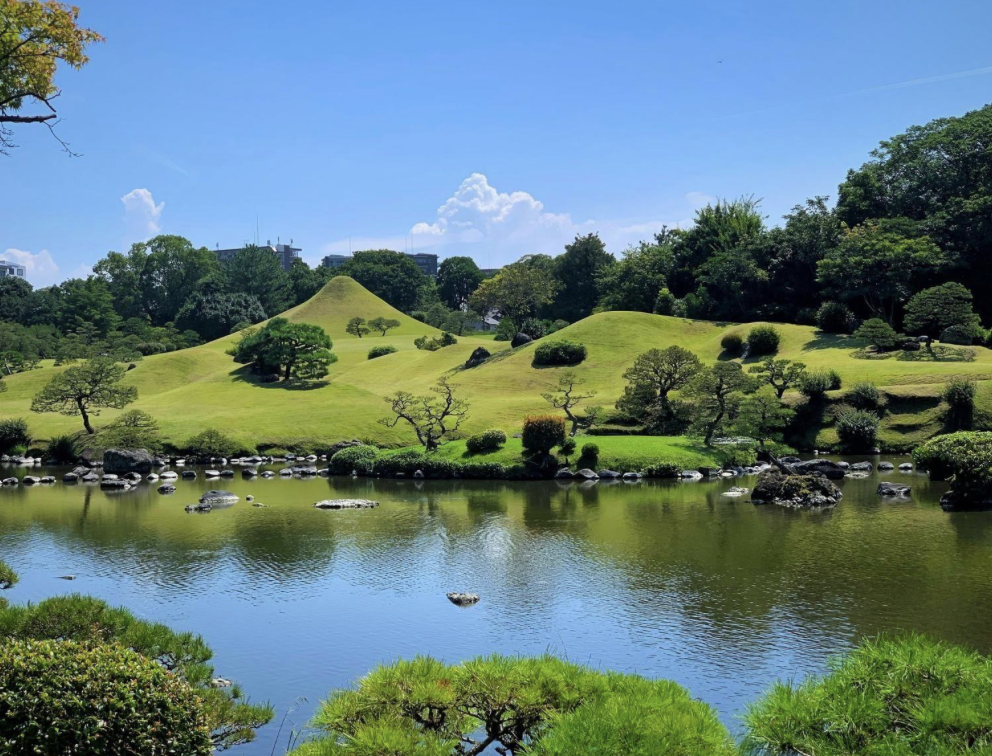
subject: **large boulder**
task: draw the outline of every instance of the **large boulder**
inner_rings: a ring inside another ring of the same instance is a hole
[[[465,368],[472,368],[481,364],[492,355],[486,348],[480,346],[475,349],[465,364]]]
[[[775,469],[763,473],[759,478],[751,493],[751,501],[757,504],[771,503],[786,507],[802,509],[823,509],[836,506],[842,497],[842,493],[837,486],[824,476],[818,473],[808,474],[787,474]]]
[[[806,474],[819,473],[832,480],[836,480],[843,479],[845,475],[845,469],[840,466],[836,463],[826,459],[815,459],[792,464],[791,467],[797,474]]]
[[[146,474],[151,472],[155,462],[154,456],[145,449],[108,449],[104,452],[103,461],[103,468],[105,472],[119,474],[134,472]]]
[[[517,334],[515,334],[511,341],[511,347],[516,348],[522,346],[531,342],[532,338],[528,335],[519,331]]]

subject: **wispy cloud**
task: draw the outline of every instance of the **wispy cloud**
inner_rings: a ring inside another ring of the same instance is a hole
[[[7,248],[0,257],[8,261],[17,263],[24,266],[27,280],[33,285],[37,287],[50,285],[60,280],[59,274],[60,270],[49,252],[43,249],[37,253],[33,253],[15,248]]]

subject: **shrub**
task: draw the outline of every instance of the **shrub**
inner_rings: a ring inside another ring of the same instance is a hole
[[[876,386],[870,382],[861,382],[854,385],[845,398],[847,403],[854,408],[858,410],[873,411],[878,409],[880,405],[880,394]]]
[[[853,409],[841,413],[836,422],[836,430],[842,444],[846,451],[855,452],[864,452],[874,448],[879,424],[879,417],[871,412]]]
[[[992,432],[972,432],[964,431],[934,438],[913,450],[913,460],[918,467],[928,471],[932,478],[941,479],[953,478],[952,489],[956,496],[966,502],[984,502],[992,500]]]
[[[148,413],[140,410],[127,410],[107,426],[98,432],[87,444],[94,449],[101,451],[112,448],[136,449],[143,448],[153,452],[159,451],[163,447],[159,438],[157,421]]]
[[[439,337],[422,336],[415,339],[414,343],[417,349],[429,351],[436,351],[442,348],[456,344],[457,340],[453,335],[447,332],[443,332]]]
[[[744,343],[744,339],[739,332],[731,332],[723,336],[721,340],[721,346],[724,351],[731,355],[738,356],[743,353]]]
[[[980,336],[979,330],[972,325],[953,325],[946,328],[941,332],[939,340],[941,343],[959,345],[972,345]]]
[[[201,457],[221,457],[244,456],[253,454],[255,450],[215,429],[209,428],[191,437],[180,447],[184,453]]]
[[[491,429],[468,438],[466,446],[469,453],[474,454],[496,451],[506,443],[507,438],[504,431],[497,429]]]
[[[368,352],[367,359],[370,360],[390,354],[394,353],[398,350],[393,346],[389,345],[373,346]]]
[[[15,571],[6,563],[2,560],[0,560],[0,590],[5,590],[15,586],[19,579]]]
[[[64,434],[53,436],[46,445],[43,457],[45,460],[49,460],[56,464],[73,464],[79,457],[79,440],[77,436],[69,434]]]
[[[563,443],[559,446],[559,452],[566,460],[574,454],[576,449],[576,443],[573,437],[567,437]]]
[[[973,422],[977,385],[973,379],[956,378],[947,383],[942,393],[942,399],[948,406],[945,420],[948,427],[954,430],[970,430]]]
[[[880,318],[873,318],[866,321],[854,332],[854,336],[867,342],[879,351],[883,352],[896,346],[899,340],[898,334],[890,325]]]
[[[827,391],[831,389],[833,381],[829,372],[824,370],[808,371],[802,378],[799,386],[800,392],[812,400],[818,400],[823,398]]]
[[[157,756],[166,752],[208,756],[214,751],[201,701],[185,680],[166,671],[161,665],[130,650],[112,645],[91,646],[71,641],[4,641],[0,649],[0,745],[2,753],[73,754],[77,756]]]
[[[543,342],[538,345],[535,351],[533,359],[533,366],[568,366],[580,364],[587,357],[587,350],[585,345],[566,340],[556,340],[558,341]]]
[[[547,455],[553,448],[562,444],[566,437],[566,421],[564,417],[553,415],[526,416],[524,423],[522,437],[522,443],[525,450],[536,455]]]
[[[757,450],[753,446],[743,445],[734,445],[722,450],[720,455],[721,461],[721,465],[725,467],[746,467],[755,465],[757,462]]]
[[[683,470],[683,466],[673,462],[661,462],[650,464],[641,471],[645,476],[649,477],[673,479],[678,478]]]
[[[613,674],[609,676],[610,691],[568,713],[551,715],[547,729],[528,752],[534,756],[574,756],[578,754],[608,754],[612,756],[642,756],[646,754],[697,754],[709,756],[734,756],[737,751],[728,731],[708,704],[692,698],[684,688],[668,680],[651,681],[637,676]]]
[[[676,315],[677,306],[679,303],[677,299],[666,286],[660,289],[654,304],[654,313],[661,315],[672,316]]]
[[[24,606],[0,607],[0,637],[19,640],[54,640],[84,643],[117,644],[151,659],[195,688],[201,701],[214,745],[224,748],[254,740],[256,729],[270,721],[273,715],[272,707],[246,703],[237,684],[225,689],[214,688],[211,683],[215,673],[210,661],[213,653],[201,637],[192,633],[177,633],[163,625],[140,620],[125,609],[112,607],[99,599],[77,595],[52,598]],[[60,750],[39,753],[64,753]]]
[[[844,384],[841,376],[835,369],[826,369],[826,372],[829,378],[830,383],[829,390],[840,390]]]
[[[597,466],[599,458],[600,450],[597,444],[593,443],[585,443],[581,448],[579,461],[581,466],[591,468]]]
[[[992,742],[992,730],[989,726],[990,688],[992,684],[992,666],[988,659],[972,651],[917,635],[906,635],[866,640],[847,657],[832,662],[828,675],[808,679],[798,684],[780,682],[746,712],[744,753],[760,756],[783,754],[882,754],[911,756],[915,754],[960,754],[986,752]]]
[[[494,337],[494,341],[511,341],[517,332],[517,327],[509,318],[503,318],[499,323],[496,329]]]
[[[752,328],[748,334],[747,341],[749,348],[749,356],[761,356],[773,354],[777,352],[780,342],[780,334],[772,325],[760,325]]]
[[[829,301],[823,303],[817,311],[816,316],[816,323],[819,329],[826,333],[849,333],[854,323],[854,316],[850,309],[842,303]]]
[[[8,453],[16,447],[21,446],[27,447],[31,441],[27,421],[21,418],[13,418],[0,420],[0,453]]]
[[[340,475],[350,475],[353,471],[361,475],[371,475],[375,470],[376,463],[380,452],[375,446],[367,445],[359,445],[342,449],[334,454],[329,461],[329,469],[331,474]]]
[[[460,467],[453,461],[434,454],[412,450],[386,455],[382,455],[377,459],[375,467],[376,473],[389,477],[401,474],[409,476],[419,470],[424,473],[424,477],[443,479],[453,477],[460,472]]]

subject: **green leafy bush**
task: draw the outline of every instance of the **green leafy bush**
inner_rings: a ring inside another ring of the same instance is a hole
[[[939,340],[941,343],[966,346],[974,344],[980,337],[981,331],[973,325],[953,325],[946,328],[941,332]]]
[[[535,416],[527,416],[524,422],[522,436],[522,444],[525,450],[535,455],[547,455],[555,447],[563,443],[566,437],[566,421],[564,417],[553,415],[539,415]]]
[[[727,467],[746,467],[755,465],[757,461],[757,451],[754,446],[744,445],[733,445],[721,450],[720,456],[722,466]]]
[[[368,352],[367,359],[370,360],[390,354],[394,353],[397,351],[396,347],[389,345],[373,346]]]
[[[219,430],[210,428],[189,438],[181,447],[183,453],[200,457],[222,457],[245,456],[253,454],[255,450],[241,442],[228,436]]]
[[[812,400],[817,400],[821,399],[825,396],[827,391],[831,389],[833,381],[829,372],[825,370],[807,371],[800,381],[800,392]]]
[[[457,339],[451,334],[447,332],[443,332],[440,337],[433,337],[425,335],[417,338],[414,343],[418,350],[435,351],[445,347],[457,344]]]
[[[350,475],[353,471],[361,475],[369,475],[373,474],[380,452],[375,446],[367,445],[362,445],[342,449],[334,454],[329,461],[329,469],[332,475]]]
[[[943,389],[942,398],[948,407],[945,417],[945,423],[951,430],[970,430],[973,424],[977,386],[975,380],[956,378],[948,382]]]
[[[663,754],[691,756],[734,756],[737,751],[728,731],[711,707],[703,702],[692,698],[686,690],[672,681],[664,680],[652,681],[637,676],[613,674],[608,677],[609,692],[567,713],[554,713],[549,719],[547,729],[527,753],[533,756],[576,756],[580,754],[600,754],[612,756],[659,756]]]
[[[992,744],[992,668],[989,659],[966,649],[917,635],[909,635],[866,640],[849,655],[832,663],[828,675],[810,678],[799,684],[779,682],[745,714],[746,733],[742,751],[751,756],[772,756],[798,754],[872,754],[878,756],[912,756],[986,753]]]
[[[777,329],[770,325],[759,325],[752,328],[748,334],[747,341],[749,348],[749,356],[759,356],[770,355],[776,353],[779,347],[780,341],[780,335]]]
[[[677,463],[669,462],[661,462],[648,465],[641,472],[648,477],[674,479],[679,477],[682,471],[683,467]]]
[[[598,465],[600,450],[597,444],[593,443],[586,443],[582,445],[580,452],[579,464],[583,467],[593,468]]]
[[[880,393],[876,386],[870,382],[861,382],[854,385],[845,397],[846,402],[855,409],[869,411],[875,411],[880,407],[881,401]]]
[[[824,332],[837,334],[850,332],[854,322],[854,316],[850,309],[844,304],[830,301],[822,304],[816,314],[816,323],[819,329]]]
[[[517,327],[509,318],[503,318],[497,326],[494,337],[494,341],[511,341],[517,332]]]
[[[22,446],[27,447],[31,441],[27,421],[21,418],[12,418],[0,420],[0,453],[9,453],[16,447]]]
[[[724,335],[721,340],[721,347],[728,355],[738,356],[743,353],[744,345],[744,338],[740,333],[735,331]]]
[[[222,689],[213,687],[214,669],[209,663],[213,653],[200,636],[192,633],[177,633],[164,625],[140,620],[125,609],[112,607],[98,599],[77,594],[47,599],[36,604],[0,607],[0,637],[22,640],[54,640],[98,644],[116,644],[156,661],[166,670],[196,689],[213,743],[220,748],[229,747],[254,740],[256,729],[271,720],[274,711],[268,706],[245,703],[240,687],[236,685]],[[63,751],[39,751],[43,753],[63,753]]]
[[[437,478],[441,479],[454,477],[459,472],[460,466],[451,460],[424,452],[411,450],[399,452],[395,454],[381,455],[375,464],[375,473],[388,477],[400,474],[409,476],[419,470],[428,478]]]
[[[71,464],[78,460],[80,451],[80,444],[78,436],[71,434],[64,434],[54,436],[47,442],[43,456],[46,461],[49,460],[57,464]]]
[[[113,448],[136,449],[142,448],[154,452],[161,450],[162,444],[159,437],[157,421],[148,413],[141,410],[128,410],[123,413],[106,427],[100,430],[87,445],[99,451]]]
[[[495,451],[502,447],[506,442],[507,438],[504,431],[497,429],[490,429],[469,438],[466,444],[467,449],[470,454],[478,454]]]
[[[0,590],[5,590],[15,586],[19,579],[16,573],[7,563],[0,559]]]
[[[881,353],[896,346],[899,340],[899,336],[891,326],[880,318],[873,318],[864,322],[853,334],[857,338],[866,341]]]
[[[841,413],[837,419],[835,427],[842,445],[847,452],[867,452],[875,446],[879,424],[879,416],[867,411],[851,409]]]
[[[535,350],[533,361],[534,366],[574,366],[586,360],[587,352],[585,345],[566,340],[558,340],[540,343]]]
[[[208,756],[214,751],[207,720],[198,696],[184,679],[165,670],[159,663],[116,645],[89,645],[71,641],[40,640],[19,641],[6,639],[0,647],[0,752],[15,754],[72,754],[76,756],[156,756],[167,753]]]
[[[992,432],[963,431],[933,438],[913,450],[913,462],[921,469],[927,470],[933,479],[951,479],[954,498],[966,505],[982,505],[992,501]]]

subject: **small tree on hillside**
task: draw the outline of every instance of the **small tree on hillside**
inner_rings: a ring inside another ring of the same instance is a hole
[[[294,378],[305,380],[316,380],[327,375],[329,365],[336,361],[336,356],[330,352],[332,341],[320,326],[304,323],[292,323],[283,318],[274,318],[262,328],[254,331],[247,331],[229,352],[238,363],[253,364],[259,373],[280,373],[285,381]]]
[[[781,442],[783,431],[795,415],[795,411],[783,405],[773,389],[766,386],[752,395],[744,398],[739,407],[739,412],[735,425],[739,433],[757,440],[762,449],[767,441]]]
[[[427,452],[435,451],[441,442],[459,429],[467,416],[468,405],[462,400],[455,398],[453,388],[446,377],[441,377],[431,391],[433,395],[416,396],[408,392],[400,391],[384,399],[389,405],[394,416],[380,419],[379,423],[389,428],[393,428],[402,421],[410,425]]]
[[[779,400],[789,388],[801,382],[806,372],[804,363],[781,359],[777,360],[769,357],[764,359],[761,363],[751,366],[748,372],[759,376],[759,380],[766,383],[773,388]]]
[[[703,435],[704,443],[708,446],[716,434],[728,423],[733,421],[736,417],[742,395],[754,390],[755,382],[743,370],[739,364],[734,362],[719,362],[711,368],[700,371],[686,388],[685,393],[695,400],[693,427]]]
[[[638,356],[631,367],[623,374],[628,383],[623,395],[616,405],[617,409],[633,417],[642,419],[652,412],[657,413],[662,421],[671,418],[672,412],[669,399],[669,392],[684,388],[703,366],[697,356],[688,350],[678,346],[672,346],[663,350],[653,349]]]
[[[595,390],[583,393],[581,387],[585,382],[579,378],[574,371],[565,371],[559,377],[556,385],[552,386],[552,391],[542,393],[542,397],[556,409],[562,409],[571,423],[570,436],[575,436],[584,419],[574,414],[572,410],[584,400],[596,396]]]
[[[880,318],[873,318],[866,321],[855,331],[854,336],[859,339],[865,340],[870,344],[876,347],[879,352],[883,352],[896,346],[898,336],[896,332],[890,325]]]
[[[950,282],[923,290],[914,295],[906,305],[904,325],[908,332],[938,337],[947,328],[954,326],[973,328],[979,324],[979,319],[972,309],[972,293],[960,283]]]
[[[369,329],[364,318],[355,316],[349,320],[346,326],[346,332],[351,335],[361,338],[366,334],[369,333]]]
[[[124,366],[108,358],[92,358],[82,365],[71,367],[54,377],[32,400],[31,410],[39,413],[54,412],[69,416],[79,415],[88,434],[96,433],[90,422],[90,415],[98,415],[101,408],[121,408],[137,400],[137,389],[132,386],[121,386],[120,382],[127,370]]]
[[[382,337],[386,335],[387,331],[396,328],[400,326],[400,321],[393,319],[389,319],[382,317],[377,317],[367,322],[368,329],[381,332]]]

